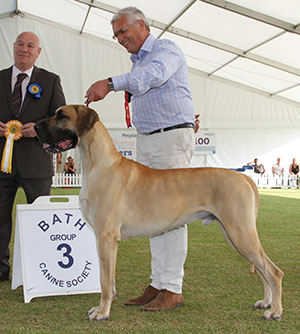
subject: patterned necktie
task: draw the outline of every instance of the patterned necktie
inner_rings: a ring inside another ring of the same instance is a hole
[[[17,77],[17,81],[16,81],[12,95],[13,105],[14,114],[16,118],[18,117],[20,113],[20,109],[22,101],[22,83],[25,78],[26,78],[27,74],[23,73],[19,73]]]

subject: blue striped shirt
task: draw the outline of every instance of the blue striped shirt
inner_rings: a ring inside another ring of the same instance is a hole
[[[187,65],[184,55],[179,47],[173,42],[169,40],[159,40],[150,34],[140,49],[138,54],[132,54],[130,57],[133,63],[131,72],[118,76],[114,76],[112,79],[115,91],[128,91],[133,95],[131,100],[132,106],[133,123],[139,133],[147,133],[155,130],[188,122],[194,123],[194,116],[193,103],[189,86]]]

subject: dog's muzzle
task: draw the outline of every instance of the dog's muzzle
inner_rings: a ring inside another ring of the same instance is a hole
[[[67,139],[60,142],[56,143],[52,145],[45,143],[43,143],[43,149],[44,149],[49,153],[56,153],[65,151],[70,149],[74,147],[72,141],[69,139]]]
[[[39,140],[43,145],[43,149],[52,154],[55,153],[66,151],[76,146],[78,142],[78,138],[75,132],[68,129],[57,128],[53,128],[49,129],[47,121],[43,121],[36,123],[34,127]]]

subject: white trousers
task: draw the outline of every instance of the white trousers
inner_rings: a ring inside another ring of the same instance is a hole
[[[152,281],[151,285],[157,289],[164,289],[176,293],[182,293],[182,285],[184,273],[184,265],[187,253],[187,225],[183,227],[155,237],[150,238],[151,262],[151,268],[152,272],[150,277]],[[182,129],[177,129],[151,135],[137,134],[137,161],[147,166],[158,169],[181,168],[189,168],[192,155],[194,151],[194,132],[192,128],[184,128]]]

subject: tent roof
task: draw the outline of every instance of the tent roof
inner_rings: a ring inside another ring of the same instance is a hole
[[[176,41],[184,51],[190,68],[194,69],[198,73],[219,80],[225,80],[269,96],[277,96],[300,103],[300,0],[233,0],[229,2],[222,0],[106,0],[101,1],[85,0],[7,0],[0,3],[0,15],[5,16],[12,14],[38,16],[72,28],[83,34],[91,34],[101,38],[111,40],[112,33],[110,22],[113,15],[118,9],[131,5],[138,7],[147,15],[151,26],[151,32],[157,37],[170,39]]]

